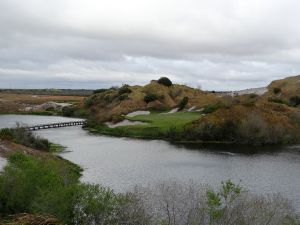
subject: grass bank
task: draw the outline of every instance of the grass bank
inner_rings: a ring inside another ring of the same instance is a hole
[[[132,117],[123,117],[131,121],[136,121],[145,122],[148,124],[136,125],[120,126],[113,128],[111,128],[106,125],[102,123],[97,123],[92,121],[88,121],[85,127],[87,129],[91,132],[115,136],[122,136],[138,138],[149,138],[173,140],[180,140],[187,124],[202,117],[200,112],[182,112],[170,113],[152,112],[148,115],[139,115]]]

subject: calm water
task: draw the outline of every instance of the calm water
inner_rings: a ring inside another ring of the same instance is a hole
[[[241,184],[256,193],[267,194],[280,192],[286,197],[293,200],[300,212],[300,146],[261,148],[247,149],[248,154],[238,153],[245,149],[228,147],[219,148],[195,146],[174,145],[164,141],[152,140],[142,140],[93,135],[78,127],[61,128],[36,131],[38,134],[52,141],[67,146],[67,152],[61,154],[64,158],[81,165],[84,169],[82,180],[86,182],[98,183],[109,186],[118,191],[124,191],[137,184],[143,185],[168,180],[184,182],[191,180],[200,183],[208,184],[214,187],[218,186],[222,180],[231,179],[238,183],[241,179]],[[52,117],[20,116],[0,116],[0,127],[6,124],[13,124],[17,121],[25,121],[30,124],[54,121]],[[67,121],[67,118],[55,117],[56,121]]]

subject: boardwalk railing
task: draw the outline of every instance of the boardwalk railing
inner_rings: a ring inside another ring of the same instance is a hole
[[[84,125],[85,123],[85,121],[71,121],[67,122],[61,122],[45,124],[33,125],[24,127],[25,129],[30,131],[42,129],[58,128],[62,127],[75,126]]]

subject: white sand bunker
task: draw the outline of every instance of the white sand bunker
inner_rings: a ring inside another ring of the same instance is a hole
[[[175,108],[169,111],[170,112],[162,113],[163,114],[170,114],[178,112],[179,108]]]
[[[136,112],[132,112],[126,115],[128,117],[133,117],[139,115],[149,115],[150,113],[150,111],[134,111]]]
[[[113,128],[123,126],[141,125],[145,125],[149,123],[138,121],[131,121],[126,119],[122,121],[117,123],[108,122],[104,123],[110,128]]]

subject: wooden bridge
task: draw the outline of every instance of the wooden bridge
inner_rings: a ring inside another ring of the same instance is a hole
[[[30,131],[42,129],[58,128],[62,127],[75,126],[84,125],[85,123],[85,121],[70,121],[68,122],[61,122],[45,124],[34,125],[30,126],[24,127],[25,129]]]

